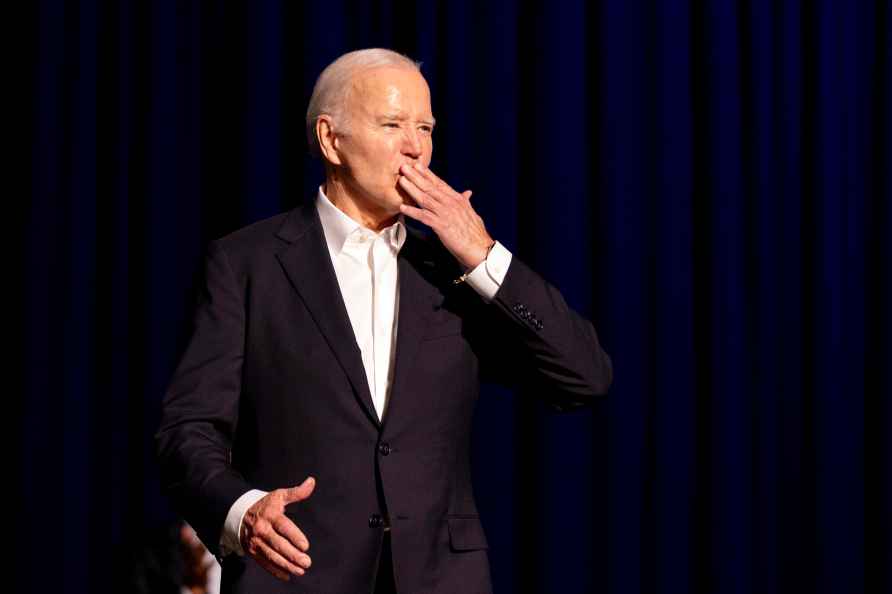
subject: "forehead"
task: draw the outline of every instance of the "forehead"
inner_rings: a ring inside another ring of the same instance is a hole
[[[414,68],[385,66],[368,69],[360,72],[352,78],[347,104],[349,110],[363,112],[373,116],[385,112],[400,112],[411,117],[430,117],[431,113],[429,88],[423,76]]]

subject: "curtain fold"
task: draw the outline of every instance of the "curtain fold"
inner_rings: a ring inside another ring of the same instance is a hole
[[[334,57],[358,47],[390,46],[423,63],[437,119],[433,168],[460,190],[468,189],[491,234],[560,288],[571,305],[592,319],[615,366],[615,383],[607,399],[582,412],[551,415],[531,395],[485,385],[473,435],[476,495],[487,532],[496,592],[779,592],[882,592],[892,587],[892,463],[891,180],[892,20],[888,1],[626,0],[476,3],[462,0],[415,3],[404,0],[234,3],[162,0],[150,3],[40,0],[23,21],[32,38],[23,48],[27,167],[17,172],[30,188],[18,265],[23,392],[13,433],[19,441],[13,468],[16,592],[44,591],[45,554],[58,555],[56,581],[72,592],[114,591],[113,581],[150,531],[173,517],[158,487],[153,441],[162,394],[186,339],[195,273],[208,240],[301,203],[321,182],[321,166],[306,154],[304,114],[315,77]]]

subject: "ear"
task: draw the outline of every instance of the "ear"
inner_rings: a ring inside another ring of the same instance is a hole
[[[334,165],[340,166],[342,163],[339,153],[339,139],[334,130],[331,116],[324,114],[318,117],[316,123],[315,131],[321,154],[325,160]]]

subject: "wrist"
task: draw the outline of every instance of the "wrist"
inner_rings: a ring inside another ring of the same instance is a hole
[[[470,266],[466,267],[465,272],[470,272],[478,266],[488,258],[490,253],[496,242],[495,240],[491,240],[488,246],[486,247],[482,257],[475,263]]]
[[[488,257],[496,243],[496,240],[491,240],[491,242],[484,253],[483,257],[475,264],[470,266],[466,267],[464,273],[458,278],[453,281],[454,284],[459,284],[465,281],[472,271],[476,269],[481,264],[486,261]]]

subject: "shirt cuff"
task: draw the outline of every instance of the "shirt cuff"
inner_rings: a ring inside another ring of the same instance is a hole
[[[467,276],[466,281],[487,303],[492,300],[503,282],[513,255],[497,240],[485,260],[476,266]]]
[[[245,555],[239,537],[244,515],[249,508],[268,493],[261,490],[253,489],[246,492],[235,501],[231,507],[226,517],[221,535],[220,548],[223,557],[233,552],[240,556]]]

